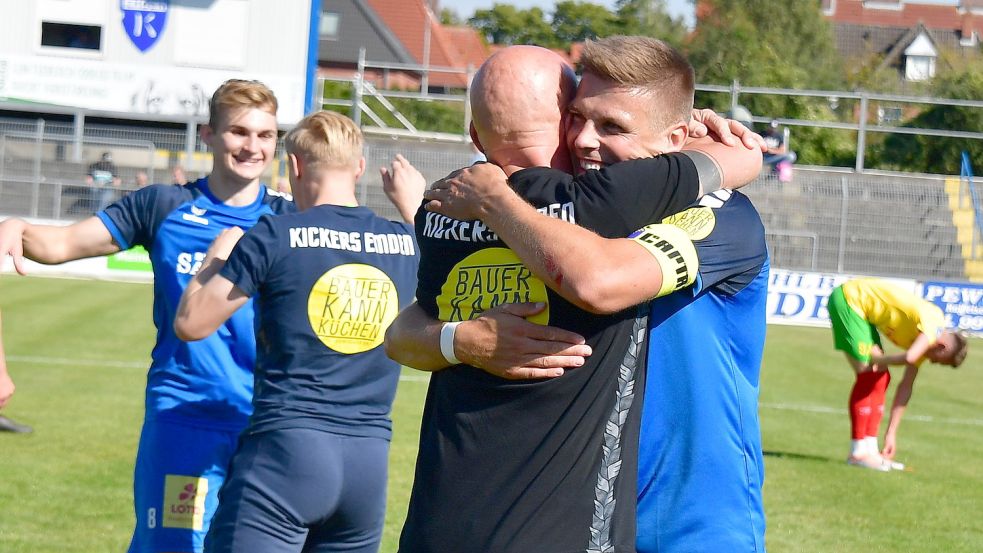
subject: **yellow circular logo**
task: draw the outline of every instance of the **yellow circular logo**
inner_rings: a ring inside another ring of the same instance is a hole
[[[383,341],[385,331],[398,314],[399,308],[396,286],[388,276],[376,267],[362,264],[349,264],[336,267],[328,271],[315,282],[308,299],[308,319],[315,334],[329,349],[347,354],[364,352],[379,346]]]
[[[687,209],[679,213],[670,216],[662,220],[662,223],[674,225],[687,233],[691,240],[700,240],[706,238],[713,230],[716,224],[715,215],[710,207],[701,206]]]
[[[546,286],[526,268],[512,250],[505,248],[486,248],[468,256],[453,267],[441,289],[437,302],[439,318],[444,321],[460,321],[474,319],[485,311],[505,303],[543,302],[548,305],[544,311],[530,318],[531,322],[546,325],[550,319]]]

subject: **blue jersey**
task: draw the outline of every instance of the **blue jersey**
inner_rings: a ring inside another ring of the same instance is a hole
[[[273,429],[306,428],[353,436],[391,438],[390,410],[398,381],[399,365],[387,357],[382,347],[385,332],[398,313],[413,299],[419,257],[412,226],[382,219],[366,208],[320,205],[295,214],[263,217],[239,242],[220,273],[247,295],[256,297],[256,322],[257,350],[255,409],[248,432],[260,432]]]
[[[154,273],[154,295],[153,318],[158,333],[148,377],[146,399],[146,418],[190,423],[195,426],[222,429],[242,429],[250,415],[255,351],[252,305],[246,305],[209,337],[195,342],[183,342],[173,332],[174,316],[184,289],[197,272],[209,245],[222,230],[234,226],[248,230],[265,213],[293,211],[293,203],[271,194],[263,186],[252,205],[236,207],[224,204],[210,192],[206,178],[184,186],[156,185],[138,190],[96,214],[123,250],[139,244],[149,251]]]
[[[691,551],[763,552],[765,523],[761,492],[764,475],[757,410],[759,375],[765,336],[768,259],[763,226],[753,205],[743,194],[718,191],[701,199],[699,206],[673,218],[698,223],[708,235],[696,241],[701,270],[695,286],[656,300],[651,304],[646,389],[644,399],[639,461],[639,485],[637,549],[639,553]]]

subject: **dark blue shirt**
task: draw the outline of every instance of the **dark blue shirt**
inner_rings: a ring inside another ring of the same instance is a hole
[[[413,298],[419,256],[411,225],[381,219],[367,208],[320,205],[295,214],[263,217],[237,244],[221,273],[247,295],[256,296],[256,324],[257,350],[255,408],[248,432],[287,428],[311,428],[345,435],[390,438],[391,432],[390,410],[398,381],[399,365],[386,356],[381,346],[387,326]]]

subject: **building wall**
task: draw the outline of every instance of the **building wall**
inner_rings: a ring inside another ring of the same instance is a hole
[[[127,0],[130,7],[155,6],[166,9],[143,18],[123,13],[120,0],[36,0],[32,2],[4,2],[5,33],[0,33],[0,100],[55,104],[114,112],[149,113],[183,117],[206,117],[207,99],[218,85],[230,78],[259,79],[273,88],[281,105],[281,120],[293,123],[303,115],[304,93],[307,77],[307,49],[311,1],[247,0],[176,0],[171,2]],[[98,50],[42,45],[43,23],[95,26],[101,27],[101,41]],[[131,35],[145,41],[140,48]],[[156,33],[155,41],[147,38]]]

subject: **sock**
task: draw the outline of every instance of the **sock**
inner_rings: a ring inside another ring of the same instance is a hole
[[[879,434],[879,426],[883,417],[886,393],[890,380],[890,373],[885,370],[876,372],[877,378],[874,383],[870,397],[870,402],[871,412],[867,422],[866,435],[874,438],[875,446],[876,444],[876,439]]]
[[[852,440],[863,440],[867,435],[867,429],[871,412],[871,396],[874,385],[880,375],[871,371],[858,373],[849,400],[849,407],[851,422]]]
[[[880,453],[877,436],[867,436],[863,441],[864,445],[863,446],[868,455],[879,455]]]
[[[866,439],[851,439],[851,451],[850,455],[855,458],[862,458],[868,455],[867,450],[867,443]]]

